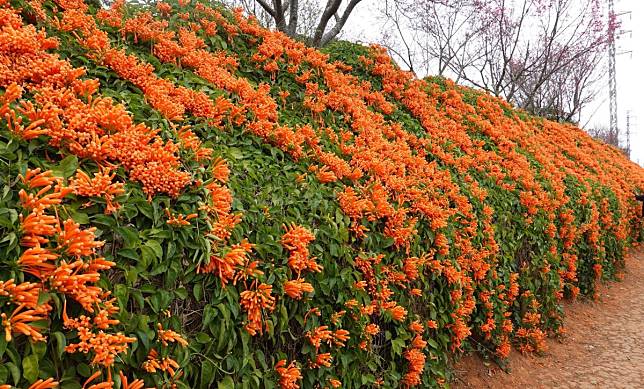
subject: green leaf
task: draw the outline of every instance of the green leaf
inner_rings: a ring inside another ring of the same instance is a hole
[[[84,377],[89,377],[92,373],[90,366],[84,363],[80,363],[77,367],[77,370],[80,375]]]
[[[36,356],[38,360],[42,359],[45,354],[47,350],[47,346],[46,342],[32,342],[31,345],[32,353]]]
[[[208,360],[203,360],[202,362],[200,378],[200,388],[209,388],[214,378],[214,374],[216,370],[216,368],[212,362]]]
[[[9,362],[5,364],[12,376],[14,384],[18,384],[20,380],[20,370],[13,362]]]
[[[218,383],[218,389],[234,389],[235,385],[233,380],[230,376],[226,376],[225,378]]]
[[[89,224],[90,222],[90,220],[88,214],[81,212],[75,212],[72,214],[72,218],[76,223],[83,224]]]
[[[78,162],[78,158],[74,155],[70,155],[62,160],[56,167],[52,169],[55,175],[59,175],[65,178],[69,178],[75,173],[79,166]]]
[[[33,383],[38,378],[39,364],[38,359],[38,355],[32,354],[23,359],[22,362],[23,376],[29,383]]]
[[[60,357],[64,354],[64,350],[66,346],[66,339],[63,333],[61,332],[54,332],[52,335],[56,342],[56,350],[58,357]]]
[[[5,367],[2,365],[0,365],[0,382],[8,382],[8,380],[9,370]]]
[[[160,243],[158,241],[154,240],[150,240],[145,243],[145,247],[146,246],[153,250],[153,251],[158,259],[162,259],[163,257],[163,250]]]
[[[8,345],[6,341],[5,336],[0,336],[0,358],[3,356]]]

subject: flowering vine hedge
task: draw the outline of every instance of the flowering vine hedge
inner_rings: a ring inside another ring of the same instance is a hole
[[[442,79],[419,80],[398,69],[382,49],[335,42],[323,53],[267,29],[236,11],[187,0],[140,6],[117,1],[110,9],[95,10],[80,0],[0,0],[0,319],[0,388],[78,388],[427,387],[448,385],[450,361],[462,351],[478,350],[502,361],[514,346],[525,352],[543,351],[545,337],[562,331],[561,300],[583,294],[597,298],[596,283],[619,277],[626,249],[642,239],[644,230],[634,194],[644,191],[644,170],[627,160],[618,150],[593,140],[576,127],[529,116],[492,97]]]

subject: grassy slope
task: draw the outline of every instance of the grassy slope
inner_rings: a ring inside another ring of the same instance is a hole
[[[246,285],[222,287],[217,276],[195,273],[197,259],[208,257],[207,244],[198,228],[173,229],[166,225],[161,211],[166,207],[186,214],[196,210],[203,193],[189,187],[176,199],[160,194],[148,203],[138,184],[129,180],[123,168],[117,174],[127,189],[119,212],[105,217],[101,204],[82,209],[78,198],[68,207],[76,220],[99,228],[97,236],[108,243],[104,255],[118,264],[99,284],[113,292],[121,306],[119,330],[138,339],[128,355],[122,355],[115,366],[133,376],[145,378],[148,385],[172,381],[168,374],[147,374],[140,368],[155,338],[155,323],[161,321],[190,339],[189,349],[173,348],[166,351],[180,363],[184,373],[179,381],[186,387],[204,387],[232,381],[251,387],[276,385],[277,379],[273,367],[279,359],[297,360],[303,375],[302,387],[325,386],[330,378],[339,377],[346,387],[368,386],[381,379],[386,387],[395,386],[410,369],[404,355],[414,337],[408,327],[411,320],[435,320],[439,328],[423,330],[426,359],[422,376],[423,385],[436,385],[448,377],[455,336],[453,313],[465,302],[450,296],[451,291],[470,292],[448,281],[443,274],[426,269],[413,286],[423,291],[423,298],[411,297],[404,285],[391,285],[397,303],[408,310],[408,318],[398,323],[388,314],[345,316],[340,326],[352,333],[346,348],[323,348],[335,357],[331,368],[307,368],[307,361],[317,354],[303,335],[319,325],[331,325],[330,317],[353,298],[367,305],[374,297],[355,289],[353,283],[366,278],[356,266],[356,259],[383,254],[382,264],[399,271],[407,257],[420,257],[434,247],[437,232],[427,218],[420,218],[408,250],[394,247],[382,220],[361,220],[371,230],[363,240],[350,233],[351,221],[338,204],[337,193],[354,183],[346,180],[323,184],[309,170],[310,158],[295,160],[283,150],[250,133],[245,126],[227,124],[223,131],[211,127],[202,119],[187,115],[182,124],[190,124],[206,146],[228,161],[234,211],[244,214],[230,241],[238,242],[245,238],[256,245],[254,254],[265,274],[261,277],[279,297],[274,311],[266,315],[269,333],[252,337],[243,329],[247,317],[239,306],[239,294]],[[568,267],[560,252],[577,254],[577,281],[567,281],[565,292],[579,286],[585,294],[593,294],[595,279],[592,264],[602,263],[604,279],[615,276],[625,247],[641,232],[641,221],[633,217],[637,205],[627,202],[625,194],[644,183],[642,170],[627,163],[619,153],[597,144],[578,130],[553,124],[510,110],[501,102],[493,102],[519,129],[545,136],[553,146],[561,142],[554,131],[561,130],[561,137],[583,145],[581,157],[602,158],[602,173],[595,172],[596,166],[574,155],[558,155],[588,173],[577,177],[567,173],[563,190],[572,199],[568,207],[574,214],[574,225],[601,228],[600,250],[595,250],[584,231],[577,231],[573,250],[564,250],[556,239],[557,255],[548,254],[554,241],[546,235],[549,211],[541,210],[527,222],[520,189],[505,189],[501,184],[512,182],[510,169],[500,182],[484,170],[470,169],[466,172],[431,151],[424,157],[456,184],[472,205],[478,219],[472,243],[475,249],[489,246],[484,230],[483,203],[493,208],[494,237],[500,250],[486,259],[496,269],[475,285],[474,311],[466,317],[474,335],[464,340],[462,348],[494,352],[504,334],[497,331],[488,339],[480,330],[488,315],[479,293],[511,284],[512,274],[517,272],[520,292],[530,291],[535,298],[519,298],[504,309],[502,300],[493,300],[494,320],[500,328],[506,310],[516,329],[556,331],[561,324],[559,271]],[[279,123],[294,128],[307,123],[319,129],[321,121],[303,105],[304,89],[283,66],[277,76],[265,71],[252,60],[258,40],[244,33],[231,37],[220,27],[218,35],[206,39],[210,50],[227,52],[240,62],[236,75],[256,85],[263,82],[271,85],[270,95],[279,102],[279,91],[290,91],[286,104],[279,104]],[[136,121],[161,130],[163,139],[178,139],[168,120],[150,106],[143,92],[91,57],[71,34],[63,33],[45,23],[49,35],[60,37],[59,55],[101,81],[100,93],[124,104]],[[56,168],[69,176],[76,166],[91,172],[97,169],[91,160],[64,159],[70,152],[51,148],[43,139],[25,142],[14,138],[3,123],[0,127],[3,167],[1,183],[5,188],[0,211],[18,208],[16,176],[28,167]],[[310,250],[325,271],[305,274],[316,292],[298,302],[283,295],[282,284],[294,276],[286,266],[288,253],[280,244],[284,224],[298,223],[316,234]],[[39,355],[40,376],[54,376],[70,387],[91,370],[82,354],[56,356],[57,338],[50,335],[46,353],[18,338],[0,356],[23,374],[25,357]],[[191,89],[236,100],[234,94],[220,90],[188,69],[162,63],[151,54],[150,44],[123,37],[113,28],[102,26],[111,33],[112,44],[153,65],[158,76]],[[434,78],[426,83],[441,116],[440,125],[466,124],[469,139],[482,141],[480,149],[502,157],[499,140],[480,129],[481,123],[451,116],[447,92],[456,91],[477,111],[480,93]],[[402,123],[404,130],[459,158],[468,154],[450,145],[458,140],[436,138],[404,104],[385,93],[395,111],[384,115],[386,121]],[[353,66],[351,74],[370,83],[374,91],[382,91],[384,81],[358,58],[374,55],[369,49],[339,41],[325,50],[331,60],[341,60]],[[526,159],[533,177],[548,194],[556,193],[549,174],[530,145],[511,138],[516,152]],[[347,113],[326,108],[321,115],[323,122],[338,132],[353,122]],[[366,323],[379,324],[381,331],[364,351],[359,348]],[[23,251],[14,240],[0,241],[3,258],[17,257]],[[463,226],[454,216],[443,230],[451,245]],[[625,167],[632,176],[609,187],[605,176]],[[460,268],[458,249],[438,258],[439,262]],[[21,232],[17,218],[0,226],[3,236]],[[484,203],[475,197],[468,176],[489,192]],[[613,217],[601,221],[594,216],[604,198],[609,200],[604,209]],[[0,367],[0,377],[20,386],[12,370]],[[537,323],[525,323],[525,312],[533,310],[541,315]],[[620,224],[629,234],[629,239],[617,240],[614,233]],[[324,150],[338,152],[338,148],[321,135]],[[63,330],[60,320],[53,319],[48,334]],[[303,320],[311,308],[318,307],[323,315]],[[533,343],[532,337],[516,338],[518,346]],[[171,29],[184,23],[173,13]],[[20,275],[13,261],[1,265]],[[184,170],[199,169],[198,164],[184,162]],[[166,319],[162,311],[168,307],[174,317]],[[324,85],[322,78],[314,74],[312,80]],[[594,148],[602,152],[596,156],[587,153]],[[435,196],[448,196],[440,189]],[[296,178],[308,172],[302,182]]]

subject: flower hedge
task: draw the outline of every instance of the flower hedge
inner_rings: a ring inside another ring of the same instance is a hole
[[[644,190],[644,170],[627,160],[618,150],[596,141],[576,127],[529,116],[501,100],[443,79],[417,79],[397,68],[382,49],[338,42],[321,52],[257,24],[239,12],[188,0],[160,2],[153,6],[117,3],[99,11],[79,0],[0,0],[0,318],[0,388],[170,388],[427,387],[448,385],[451,360],[463,351],[477,350],[502,361],[514,346],[525,352],[543,351],[545,337],[562,331],[562,299],[583,294],[597,298],[597,282],[619,277],[626,249],[643,239],[643,221],[633,195]]]

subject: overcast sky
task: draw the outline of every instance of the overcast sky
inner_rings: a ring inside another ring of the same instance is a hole
[[[617,52],[632,52],[617,56],[618,121],[624,145],[626,141],[626,124],[627,112],[630,112],[631,132],[631,159],[644,167],[644,54],[642,45],[636,43],[644,41],[644,0],[615,0],[615,13],[630,11],[632,13],[621,16],[622,29],[632,31],[622,35],[618,42]],[[381,34],[381,24],[378,20],[374,7],[380,0],[363,0],[356,8],[350,18],[345,29],[344,38],[351,40],[359,40],[366,43],[376,42]],[[603,83],[603,91],[598,96],[596,102],[582,113],[581,125],[587,125],[588,127],[609,126],[608,79]]]

